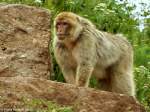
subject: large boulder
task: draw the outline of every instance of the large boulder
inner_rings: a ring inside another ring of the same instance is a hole
[[[28,99],[42,99],[48,101],[53,101],[57,103],[58,104],[65,106],[73,106],[74,112],[145,112],[144,108],[132,97],[127,96],[125,95],[112,93],[110,92],[101,91],[89,88],[76,87],[76,86],[68,84],[55,82],[48,80],[36,78],[23,77],[17,76],[19,77],[1,77],[0,80],[0,108],[8,109],[11,108],[11,109],[15,108],[15,109],[19,108],[23,109],[24,108],[28,109],[27,108],[24,104],[23,98]]]
[[[49,78],[51,68],[50,63],[48,48],[48,44],[50,37],[50,14],[47,10],[39,8],[32,7],[24,5],[15,5],[17,4],[11,5],[1,4],[0,7],[0,77],[21,76],[35,77],[42,78]]]

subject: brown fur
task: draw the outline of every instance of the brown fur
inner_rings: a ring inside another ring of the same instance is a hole
[[[59,14],[56,16],[54,23],[55,26],[58,21],[65,21],[70,25],[72,26],[68,33],[71,35],[65,36],[64,40],[59,40],[57,34],[56,36],[57,31],[55,27],[54,49],[54,53],[57,61],[62,71],[65,78],[66,82],[80,86],[83,86],[88,87],[89,81],[92,74],[94,76],[100,81],[99,86],[104,90],[106,90],[114,92],[121,93],[134,96],[134,84],[132,71],[133,59],[133,53],[131,45],[128,42],[123,36],[119,35],[114,35],[104,32],[102,32],[96,29],[94,25],[88,20],[73,13],[69,12],[63,12]]]

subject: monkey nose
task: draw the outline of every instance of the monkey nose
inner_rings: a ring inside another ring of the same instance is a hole
[[[57,33],[59,34],[63,34],[64,32],[64,30],[60,28],[61,29],[57,29]]]

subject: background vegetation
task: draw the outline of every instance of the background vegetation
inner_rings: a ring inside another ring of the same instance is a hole
[[[128,1],[126,0],[123,2],[119,3],[115,0],[91,0],[78,0],[0,0],[0,2],[13,3],[22,3],[46,8],[51,10],[53,18],[56,14],[57,14],[62,11],[71,11],[76,13],[91,20],[97,27],[98,29],[116,34],[117,33],[121,33],[125,35],[132,44],[134,48],[134,72],[136,85],[136,89],[137,97],[142,104],[146,107],[147,111],[149,111],[150,112],[150,6],[149,9],[145,9],[146,4],[142,3],[143,9],[139,14],[140,15],[145,18],[143,21],[144,29],[142,30],[139,29],[139,25],[141,24],[140,20],[133,15],[132,13],[136,6],[132,6],[126,2]],[[53,59],[54,67],[54,71],[55,75],[53,76],[53,80],[62,81],[64,81],[62,74],[54,58]],[[91,85],[93,88],[95,84],[96,86],[96,81],[93,79],[91,79]]]

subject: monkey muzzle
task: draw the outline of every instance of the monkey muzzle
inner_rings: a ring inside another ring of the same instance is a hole
[[[66,38],[63,36],[58,36],[59,41],[60,40],[64,40]]]
[[[63,40],[69,36],[69,34],[64,34],[58,33],[57,36],[59,40]]]

